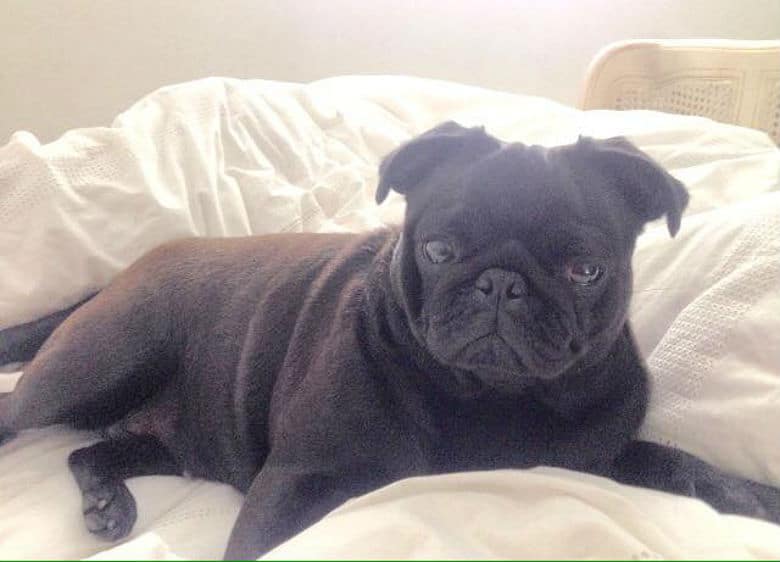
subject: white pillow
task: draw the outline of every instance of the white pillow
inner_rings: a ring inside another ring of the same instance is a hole
[[[670,241],[661,226],[642,235],[634,261],[636,276],[631,319],[653,378],[654,392],[643,434],[652,440],[673,444],[745,477],[780,486],[780,299],[780,191],[775,191],[716,210],[689,216],[675,241]]]

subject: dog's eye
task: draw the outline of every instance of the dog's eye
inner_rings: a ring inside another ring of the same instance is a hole
[[[582,286],[588,286],[593,284],[601,278],[604,272],[604,267],[596,263],[582,262],[572,262],[566,266],[566,274],[570,282]]]
[[[451,243],[441,240],[432,240],[425,243],[423,248],[426,256],[432,263],[439,264],[451,261],[455,256],[455,251],[453,246]]]

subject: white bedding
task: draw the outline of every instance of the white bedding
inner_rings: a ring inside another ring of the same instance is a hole
[[[579,134],[598,136],[627,135],[689,186],[693,199],[677,239],[670,241],[662,225],[651,225],[639,241],[632,320],[655,381],[654,399],[643,433],[648,439],[675,444],[745,477],[780,485],[780,291],[780,152],[763,133],[695,118],[644,112],[581,112],[544,100],[432,81],[397,77],[341,77],[304,85],[213,79],[161,89],[118,117],[112,127],[72,131],[50,145],[40,145],[30,134],[18,133],[0,151],[0,329],[63,307],[103,284],[140,254],[165,240],[186,235],[228,236],[285,230],[364,229],[399,218],[403,204],[397,196],[378,209],[373,202],[377,162],[400,142],[446,119],[485,126],[500,138],[547,145],[570,142]],[[624,486],[595,477],[544,469],[451,475],[402,482],[352,502],[271,554],[277,557],[708,557],[763,558],[780,556],[780,526],[716,513],[699,502]],[[0,449],[0,558],[81,558],[111,547],[88,534],[79,515],[79,495],[64,462],[69,451],[92,440],[92,435],[59,428],[27,432]],[[226,486],[171,477],[146,477],[129,481],[139,505],[139,519],[130,542],[100,556],[142,558],[219,557],[241,497]],[[0,375],[0,390],[13,386],[13,375]]]

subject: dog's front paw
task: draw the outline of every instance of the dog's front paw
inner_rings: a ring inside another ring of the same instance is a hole
[[[644,441],[636,441],[629,444],[614,464],[612,475],[618,481],[696,498],[704,501],[720,512],[743,515],[780,523],[780,489],[761,484],[724,473],[696,456],[672,447]]]
[[[12,440],[12,439],[17,436],[15,432],[7,431],[0,431],[0,446],[1,446]]]
[[[715,470],[708,466],[697,469],[693,484],[693,496],[701,499],[711,505],[719,511],[764,519],[776,523],[780,523],[780,489],[726,475]]]
[[[124,483],[120,482],[107,482],[83,492],[82,497],[82,509],[86,526],[90,532],[106,540],[115,541],[129,535],[137,517],[136,503],[132,495]]]

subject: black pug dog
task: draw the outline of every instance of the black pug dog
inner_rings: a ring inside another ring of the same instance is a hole
[[[405,477],[456,471],[550,465],[608,476],[620,481],[701,498],[720,510],[780,521],[780,491],[728,475],[679,450],[634,440],[648,403],[648,379],[627,322],[634,241],[646,222],[666,215],[670,234],[676,234],[688,196],[682,185],[626,140],[581,138],[576,144],[551,148],[503,143],[479,128],[468,129],[451,122],[436,127],[392,152],[382,163],[376,201],[382,202],[391,188],[407,196],[404,227],[365,234],[291,234],[228,239],[191,239],[166,244],[143,257],[97,295],[71,310],[0,333],[0,362],[28,359],[43,342],[13,392],[0,399],[0,430],[5,433],[57,423],[104,430],[105,440],[73,452],[68,462],[83,496],[83,511],[88,531],[112,540],[126,536],[136,519],[135,503],[123,480],[139,475],[184,473],[231,484],[247,495],[226,550],[226,558],[255,558],[309,526],[349,498]]]

